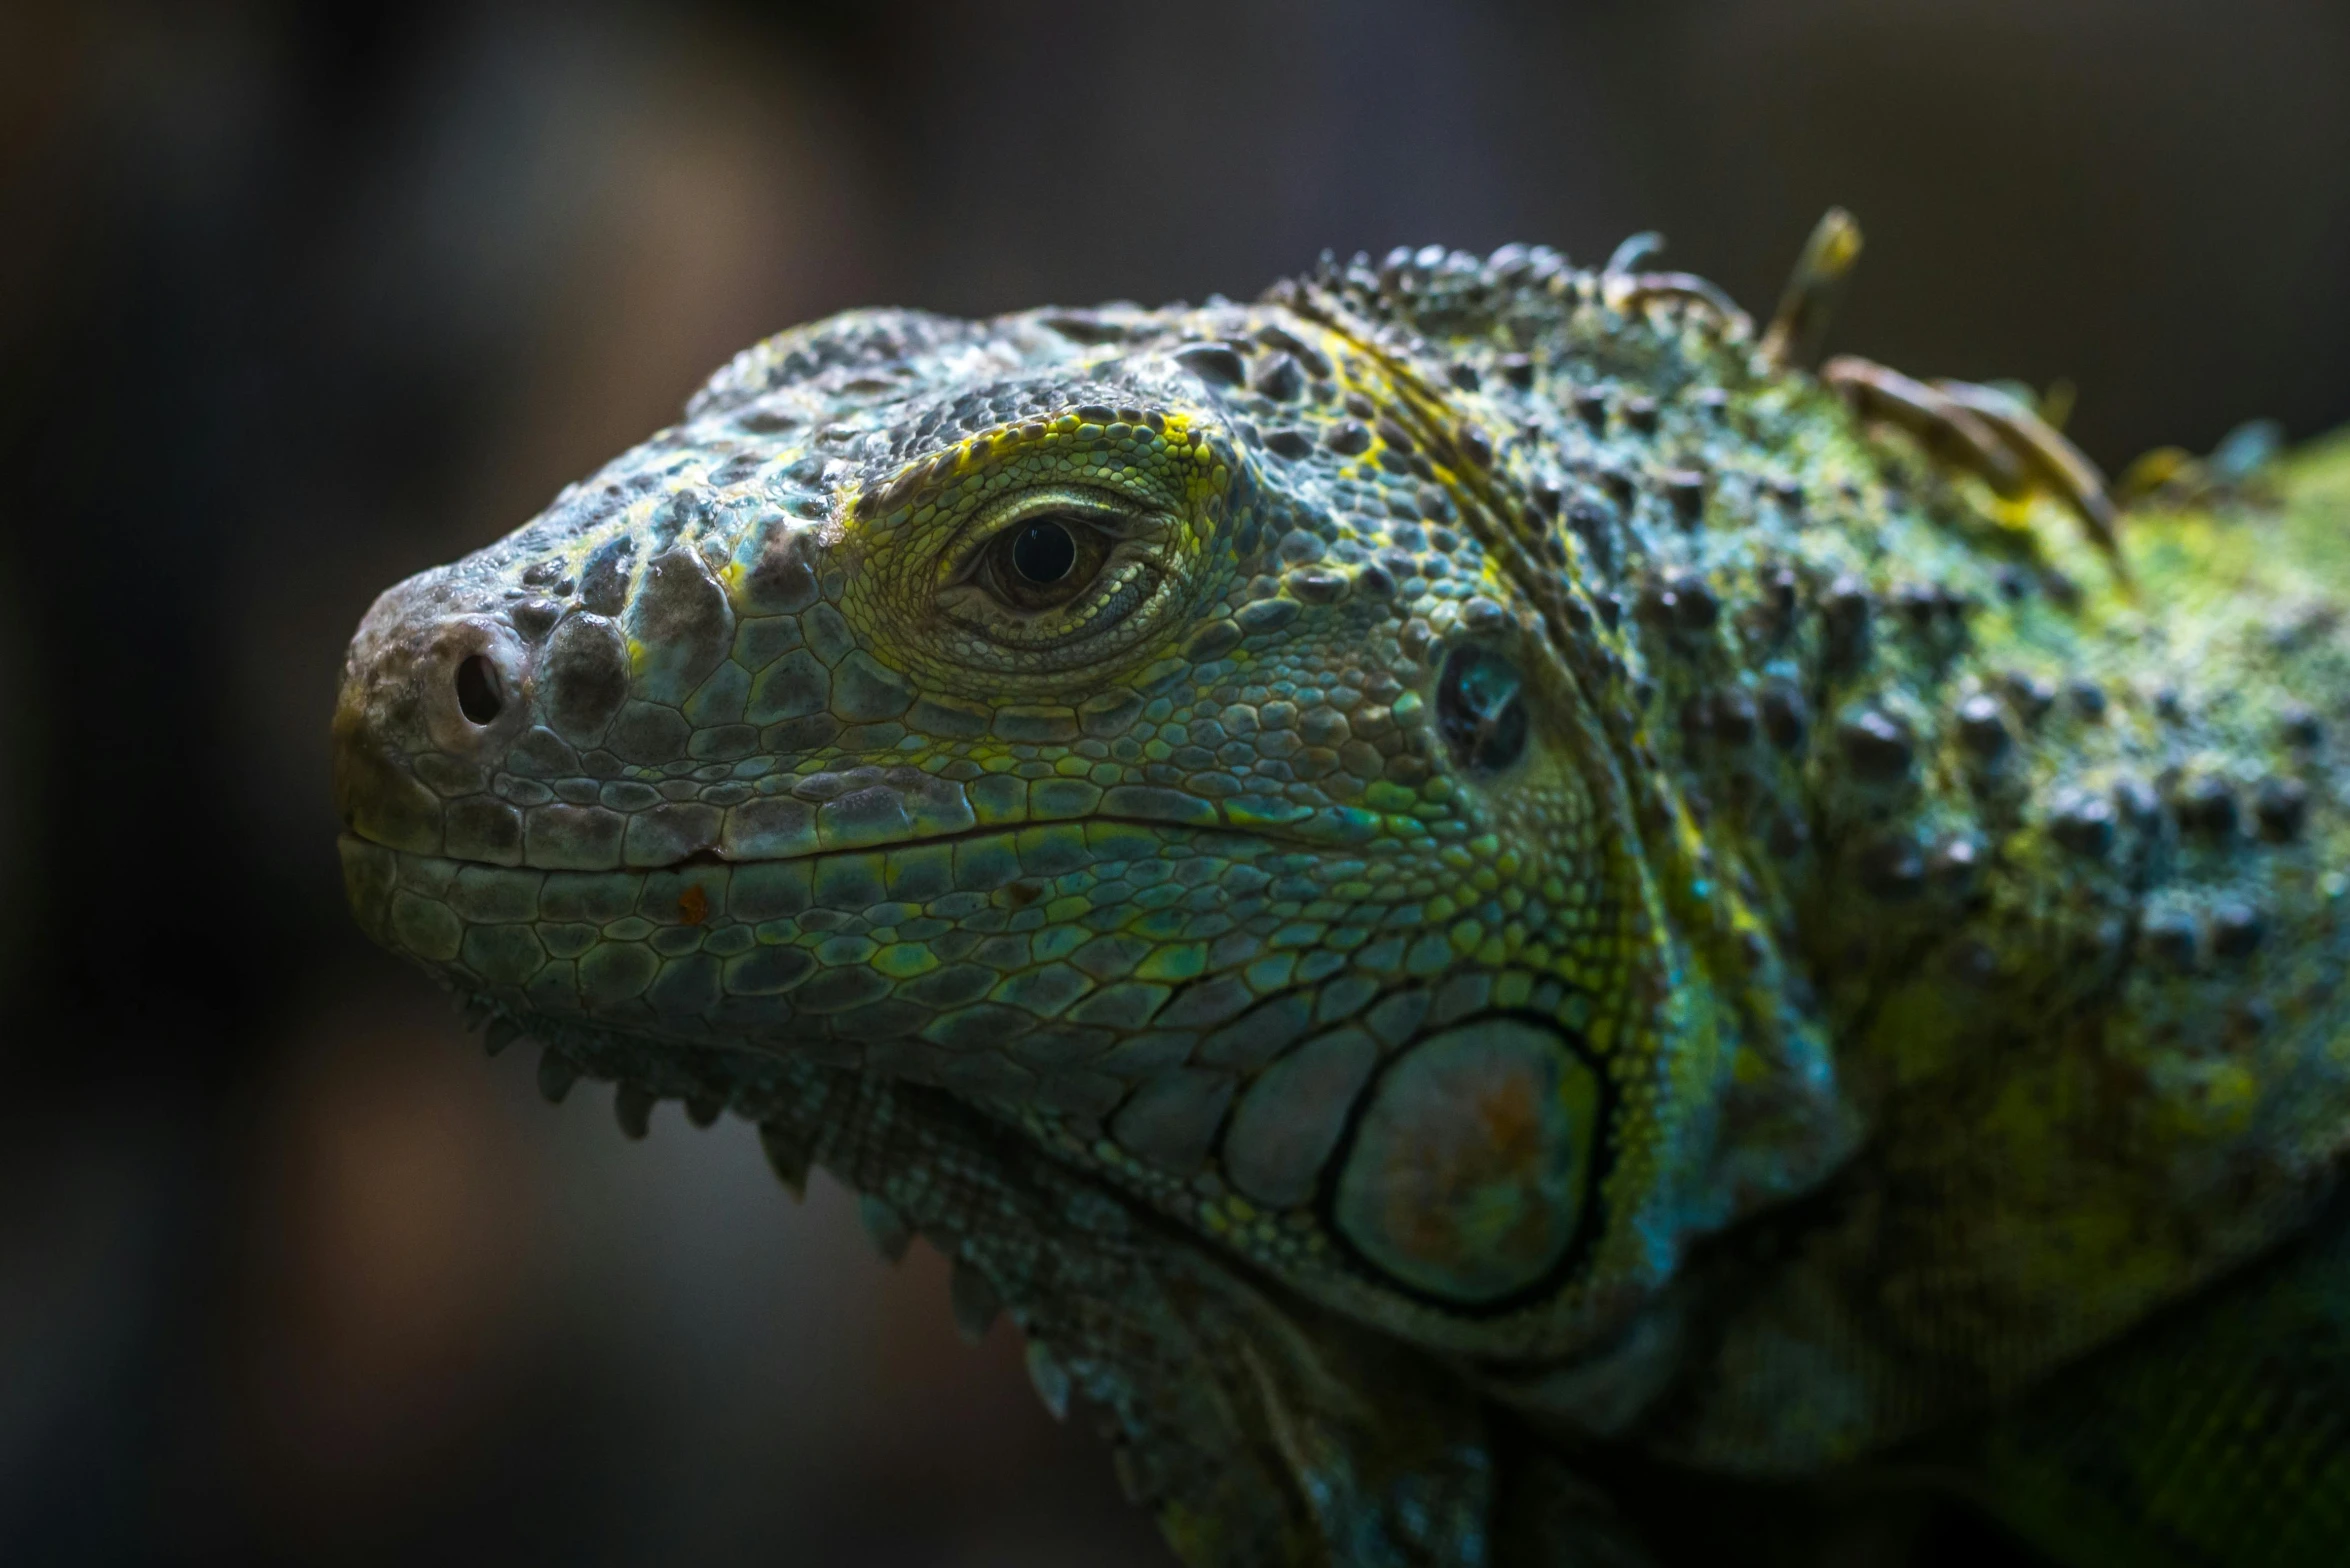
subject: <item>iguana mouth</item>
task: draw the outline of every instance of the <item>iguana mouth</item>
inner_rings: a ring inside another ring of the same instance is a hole
[[[562,867],[496,863],[389,845],[358,832],[343,833],[340,846],[348,890],[363,923],[386,944],[488,991],[523,990],[546,962],[583,959],[600,945],[646,943],[664,959],[703,949],[727,961],[832,935],[872,949],[881,974],[908,979],[938,965],[922,945],[986,909],[993,921],[1038,919],[1041,904],[1069,917],[1081,909],[1131,903],[1174,936],[1205,888],[1286,878],[1292,898],[1319,897],[1319,878],[1306,878],[1330,848],[1292,835],[1221,826],[1190,827],[1133,817],[1095,816],[1042,823],[1007,824],[780,856],[734,859],[712,846],[658,866]],[[779,992],[796,960],[770,958]],[[735,976],[746,989],[767,982]]]
[[[677,859],[649,865],[578,866],[499,861],[410,850],[368,834],[346,822],[341,840],[428,861],[489,871],[584,875],[672,873],[697,868],[735,868],[806,863],[958,845],[1052,829],[1123,828],[1151,834],[1232,837],[1320,853],[1337,847],[1331,841],[1269,827],[1215,823],[1183,824],[1145,817],[1098,815],[1038,822],[1016,822],[978,826],[946,833],[817,848],[795,854],[730,856],[720,846],[705,846]]]

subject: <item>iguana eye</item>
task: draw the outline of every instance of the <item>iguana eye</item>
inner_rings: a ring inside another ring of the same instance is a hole
[[[1052,513],[1031,518],[1003,531],[988,545],[982,562],[985,585],[1009,608],[1026,613],[1067,603],[1091,585],[1111,551],[1099,528],[1086,518],[1072,513]]]
[[[1054,486],[1010,497],[976,518],[965,551],[949,560],[938,602],[947,615],[998,645],[1026,650],[1069,646],[1110,633],[1151,599],[1165,581],[1159,557],[1165,521],[1121,497],[1083,487]]]
[[[932,639],[938,657],[957,668],[999,670],[1031,678],[1100,667],[1145,643],[1178,606],[1197,536],[1181,509],[1152,492],[1075,482],[1012,487],[959,518],[952,504],[943,508],[929,609],[937,618]]]

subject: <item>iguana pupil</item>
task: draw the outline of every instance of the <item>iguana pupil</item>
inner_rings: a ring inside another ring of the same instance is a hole
[[[1011,552],[1012,565],[1023,579],[1038,586],[1057,584],[1068,576],[1076,561],[1076,543],[1068,527],[1055,519],[1045,518],[1030,522],[1016,535]]]

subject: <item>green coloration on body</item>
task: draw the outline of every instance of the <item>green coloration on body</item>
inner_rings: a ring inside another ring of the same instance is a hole
[[[972,323],[895,310],[849,313],[747,350],[660,433],[491,548],[387,591],[353,642],[335,734],[344,864],[359,919],[494,1020],[544,1040],[543,1085],[612,1078],[634,1131],[658,1097],[754,1118],[787,1181],[820,1163],[862,1194],[888,1249],[918,1230],[956,1260],[958,1316],[1015,1318],[1046,1402],[1097,1405],[1127,1483],[1193,1563],[1640,1563],[1676,1537],[1636,1496],[1836,1499],[1855,1476],[1954,1486],[2064,1561],[2301,1562],[2350,1556],[2350,1223],[2328,1208],[2350,1122],[2349,821],[2338,800],[2350,450],[2303,452],[2264,482],[2129,515],[2114,558],[2052,500],[1999,495],[1908,427],[1864,422],[1695,279],[1569,268],[1552,252],[1331,265],[1250,305],[1034,312]],[[1801,1533],[1747,1543],[1807,1561]]]

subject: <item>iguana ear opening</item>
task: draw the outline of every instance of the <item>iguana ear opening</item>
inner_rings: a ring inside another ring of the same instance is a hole
[[[1491,776],[1505,771],[1524,754],[1530,723],[1519,671],[1504,654],[1473,644],[1454,649],[1445,662],[1436,690],[1437,726],[1456,767],[1474,776]]]

